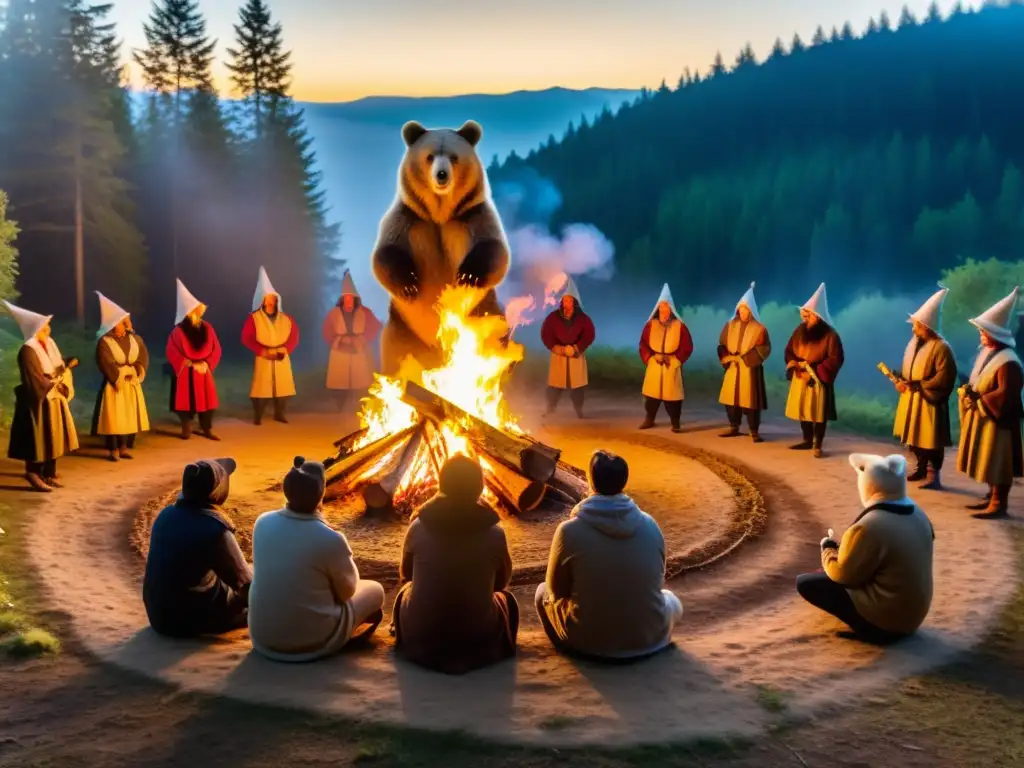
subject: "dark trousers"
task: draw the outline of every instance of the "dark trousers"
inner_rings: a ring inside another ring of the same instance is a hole
[[[41,462],[26,462],[26,473],[38,475],[43,478],[51,478],[56,477],[56,459],[52,459]]]
[[[757,409],[742,408],[737,406],[726,406],[726,411],[729,423],[733,428],[738,429],[741,425],[742,419],[744,415],[746,416],[748,427],[752,434],[758,434],[761,421],[761,411]]]
[[[569,390],[571,402],[577,414],[582,416],[586,387],[578,387]],[[562,394],[565,390],[554,387],[548,387],[546,396],[547,402],[547,410],[549,413],[554,411],[561,398]]]
[[[796,584],[797,592],[810,604],[835,617],[849,626],[859,639],[875,644],[888,644],[903,638],[905,636],[880,629],[869,622],[858,613],[852,600],[844,587],[831,579],[823,571],[799,575]]]
[[[827,422],[812,422],[800,421],[803,439],[805,443],[812,444],[816,447],[821,448],[827,431]]]
[[[664,401],[654,398],[644,397],[646,418],[648,422],[654,422],[661,405],[664,404],[666,412],[669,417],[672,426],[676,428],[680,427],[681,412],[683,401]]]
[[[213,419],[214,411],[206,411],[195,414],[187,412],[179,412],[177,414],[183,426],[187,424],[191,424],[194,415],[198,416],[198,420],[200,428],[203,432],[208,432],[212,430]]]
[[[136,435],[106,435],[104,438],[106,447],[108,451],[125,450],[134,448]]]
[[[339,410],[344,410],[351,401],[353,390],[330,390]]]
[[[285,417],[287,398],[251,398],[255,417],[258,420],[262,418],[268,403],[273,402],[274,412],[274,417],[279,420]]]
[[[919,467],[923,469],[930,465],[936,470],[941,470],[944,460],[945,453],[943,449],[928,449],[909,446],[909,449],[916,459]]]

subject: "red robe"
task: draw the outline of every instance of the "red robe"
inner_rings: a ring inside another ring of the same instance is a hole
[[[541,338],[543,343],[548,350],[552,350],[556,346],[575,346],[582,355],[595,341],[596,333],[592,320],[578,306],[572,318],[568,323],[559,308],[551,312],[545,320],[541,329]]]
[[[166,355],[175,376],[172,388],[171,410],[186,413],[197,413],[215,410],[219,404],[213,372],[219,363],[222,355],[222,349],[212,324],[204,323],[207,330],[206,342],[198,350],[192,346],[181,327],[175,326],[168,339],[166,350]],[[186,366],[186,361],[206,363],[209,369],[206,374],[200,374],[191,366]],[[194,403],[191,396],[194,392]]]

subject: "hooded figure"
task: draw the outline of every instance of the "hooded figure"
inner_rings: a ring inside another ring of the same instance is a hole
[[[321,507],[325,489],[325,469],[322,463],[306,461],[302,456],[296,457],[282,484],[287,504],[283,509],[265,513],[258,518],[253,531],[254,578],[250,598],[249,621],[250,637],[255,650],[271,659],[288,662],[308,662],[336,653],[352,640],[369,638],[383,618],[384,589],[378,582],[362,580],[345,536],[328,525],[322,516]],[[355,631],[368,623],[366,630]]]
[[[421,508],[407,530],[401,557],[400,576],[403,585],[396,598],[393,617],[397,651],[415,664],[447,674],[462,674],[514,656],[519,623],[519,608],[509,588],[513,568],[505,534],[494,511],[479,502],[484,486],[482,471],[477,461],[458,454],[447,461],[440,473],[438,494]]]
[[[655,421],[659,408],[663,403],[669,416],[673,432],[681,432],[680,418],[684,392],[682,367],[692,354],[693,344],[691,335],[674,304],[669,285],[665,284],[650,318],[643,328],[639,344],[639,354],[646,368],[642,391],[644,398],[646,416],[639,429],[649,429],[655,426]]]
[[[4,301],[4,305],[16,321],[24,339],[17,358],[20,374],[20,384],[15,387],[15,406],[11,425],[8,458],[25,461],[27,480],[33,488],[46,493],[61,486],[56,467],[56,459],[79,448],[78,436],[69,404],[74,396],[72,370],[79,362],[73,358],[63,358],[51,334],[50,322],[53,316],[43,316]]]
[[[968,381],[959,391],[960,440],[958,455],[958,470],[978,482],[989,485],[988,494],[980,503],[969,505],[969,509],[982,510],[975,518],[1007,517],[1008,495],[1015,478],[1024,477],[1024,452],[1022,448],[1021,421],[1024,416],[1021,393],[1024,386],[1021,361],[1015,348],[1016,342],[1010,327],[1020,289],[1016,286],[1011,293],[984,313],[970,321],[980,332],[981,347]]]
[[[282,311],[280,294],[276,292],[269,280],[265,270],[261,265],[251,311],[242,329],[241,343],[255,355],[250,395],[254,411],[254,423],[260,426],[267,403],[273,401],[276,422],[287,423],[285,415],[287,398],[294,396],[296,391],[290,356],[297,346],[299,339],[299,328],[293,318]]]
[[[220,511],[229,494],[230,477],[237,465],[232,458],[197,461],[186,466],[183,473],[181,494],[177,501],[160,512],[153,525],[143,584],[143,599],[151,626],[158,633],[174,637],[190,637],[221,634],[246,625],[248,595],[252,574],[235,538],[233,525]]]
[[[671,645],[673,630],[684,612],[677,595],[664,588],[666,559],[664,536],[654,519],[642,511],[624,491],[628,478],[628,466],[623,458],[598,450],[591,458],[588,475],[592,494],[577,505],[568,520],[561,523],[553,536],[545,582],[536,589],[535,604],[546,633],[557,648],[573,654],[600,659],[636,659],[653,654]]]
[[[373,373],[376,368],[375,355],[373,349],[383,326],[371,311],[363,305],[350,273],[347,269],[344,274],[341,295],[335,306],[328,313],[323,324],[323,337],[330,349],[326,387],[335,394],[340,408],[344,408],[353,392],[360,393],[366,391],[373,382]]]
[[[761,412],[767,409],[767,399],[763,365],[771,353],[771,345],[768,331],[760,321],[758,309],[754,294],[755,283],[751,284],[736,306],[734,317],[727,322],[721,331],[717,351],[719,359],[725,370],[719,401],[725,406],[730,428],[720,436],[728,437],[739,436],[742,417],[746,414],[748,426],[753,443],[764,442],[759,433]]]
[[[169,336],[166,348],[166,355],[173,374],[170,393],[170,409],[178,415],[181,422],[181,438],[188,440],[192,435],[193,416],[198,415],[201,432],[207,439],[220,440],[212,431],[213,415],[219,403],[214,374],[222,355],[222,349],[213,326],[203,320],[207,307],[192,295],[179,279],[177,283],[177,302],[176,325]]]
[[[923,488],[937,490],[941,488],[940,475],[946,448],[952,444],[949,410],[949,400],[957,381],[957,368],[953,351],[941,334],[941,309],[949,289],[942,287],[907,319],[912,325],[913,335],[905,351],[900,374],[894,383],[899,395],[893,433],[916,458],[916,469],[906,480],[912,482],[927,481]]]
[[[140,337],[129,331],[129,313],[97,291],[101,312],[101,325],[97,335],[96,362],[103,379],[94,410],[91,435],[104,437],[109,460],[132,459],[130,450],[134,445],[137,434],[149,430],[150,423],[142,384],[149,366],[148,350]]]
[[[578,291],[572,278],[567,276],[566,283],[559,301],[559,307],[547,316],[541,328],[541,341],[551,353],[548,382],[546,416],[553,412],[564,390],[568,389],[577,416],[583,419],[583,407],[586,388],[589,381],[585,353],[595,340],[596,334],[592,320],[583,310]]]
[[[829,536],[821,540],[821,572],[800,575],[797,580],[797,591],[807,602],[845,622],[861,639],[874,643],[892,642],[915,632],[929,613],[933,592],[933,554],[934,530],[927,516],[906,494],[906,460],[898,454],[885,457],[863,454],[852,454],[849,461],[858,474],[858,489],[863,510],[837,542]]]
[[[828,422],[837,420],[835,401],[834,382],[844,362],[844,353],[841,339],[833,327],[828,308],[825,283],[822,283],[814,294],[800,309],[801,321],[791,336],[785,349],[786,375],[791,382],[785,410],[786,417],[800,422],[803,440],[790,447],[795,450],[812,450],[816,459],[823,456],[822,448]]]

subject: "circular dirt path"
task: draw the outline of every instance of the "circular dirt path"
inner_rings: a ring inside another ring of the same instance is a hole
[[[714,422],[691,422],[688,434],[634,431],[638,414],[596,410],[586,423],[562,417],[543,427],[528,415],[524,420],[542,440],[563,448],[570,460],[580,462],[590,450],[608,445],[628,457],[638,499],[653,505],[698,496],[706,505],[723,503],[721,480],[693,470],[692,458],[672,462],[672,446],[714,453],[749,478],[764,496],[768,511],[767,529],[709,567],[684,573],[670,583],[687,609],[673,650],[637,665],[607,668],[568,660],[553,653],[532,613],[532,585],[517,588],[524,618],[517,660],[459,678],[436,675],[398,661],[385,632],[369,647],[310,665],[279,665],[253,655],[244,632],[214,643],[169,641],[149,632],[140,598],[139,559],[127,544],[135,517],[146,502],[173,489],[185,460],[227,454],[240,462],[231,486],[241,496],[257,494],[278,481],[295,454],[323,458],[334,440],[354,428],[351,418],[298,415],[291,425],[254,426],[226,420],[219,427],[224,443],[186,442],[154,435],[144,440],[133,461],[115,465],[84,455],[62,464],[68,488],[48,496],[7,492],[12,502],[36,505],[29,549],[54,605],[71,614],[77,636],[100,658],[185,689],[356,719],[435,729],[454,729],[497,740],[555,745],[665,742],[712,736],[755,735],[776,721],[780,706],[793,715],[815,713],[942,662],[984,636],[1014,590],[1015,557],[1006,524],[971,520],[961,506],[977,490],[949,472],[950,492],[915,494],[936,526],[936,584],[932,613],[918,636],[896,647],[880,650],[837,637],[838,624],[808,607],[792,592],[793,577],[818,567],[818,541],[829,526],[840,532],[859,510],[855,482],[845,456],[852,451],[890,453],[893,445],[839,438],[829,439],[830,457],[820,461],[785,450],[792,433],[765,428],[766,444],[717,439]],[[671,534],[683,548],[711,536],[727,515],[703,515]]]

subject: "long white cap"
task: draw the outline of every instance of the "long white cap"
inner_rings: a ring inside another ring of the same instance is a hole
[[[664,284],[656,304],[652,313],[652,317],[656,315],[661,304],[663,302],[667,303],[672,313],[677,319],[681,317],[680,314],[676,308],[668,283]]]
[[[566,281],[561,294],[563,296],[567,295],[573,297],[576,301],[577,305],[582,308],[582,303],[578,289],[571,276],[566,275]]]
[[[278,310],[281,311],[281,297],[271,283],[264,267],[262,265],[259,270],[258,279],[253,299],[252,307],[252,311],[255,312],[260,309],[266,297],[270,295],[276,296],[278,301]]]
[[[341,292],[341,296],[350,295],[358,298],[360,296],[354,282],[349,270],[345,270],[343,277]]]
[[[17,324],[23,336],[25,342],[29,341],[52,320],[52,315],[45,316],[20,307],[3,300],[4,306],[12,316]]]
[[[180,279],[177,279],[177,304],[175,324],[180,324],[190,312],[203,304],[192,295],[184,285]]]
[[[1019,293],[1019,285],[1009,294],[980,315],[968,321],[995,340],[1008,346],[1012,347],[1016,346],[1013,332],[1009,326],[1015,310]]]
[[[940,286],[940,290],[935,293],[914,313],[909,315],[908,322],[918,322],[924,325],[936,334],[941,335],[941,316],[943,304],[949,291],[946,287]]]
[[[823,282],[807,302],[801,308],[809,311],[816,315],[829,326],[833,325],[829,312],[827,299],[826,284]]]
[[[754,293],[755,282],[751,282],[750,286],[740,299],[736,306],[736,312],[742,306],[746,306],[755,321],[760,322],[759,312]]]
[[[128,317],[130,313],[106,297],[100,291],[94,291],[99,298],[101,315],[100,327],[97,333],[97,339],[108,333],[124,319]]]

